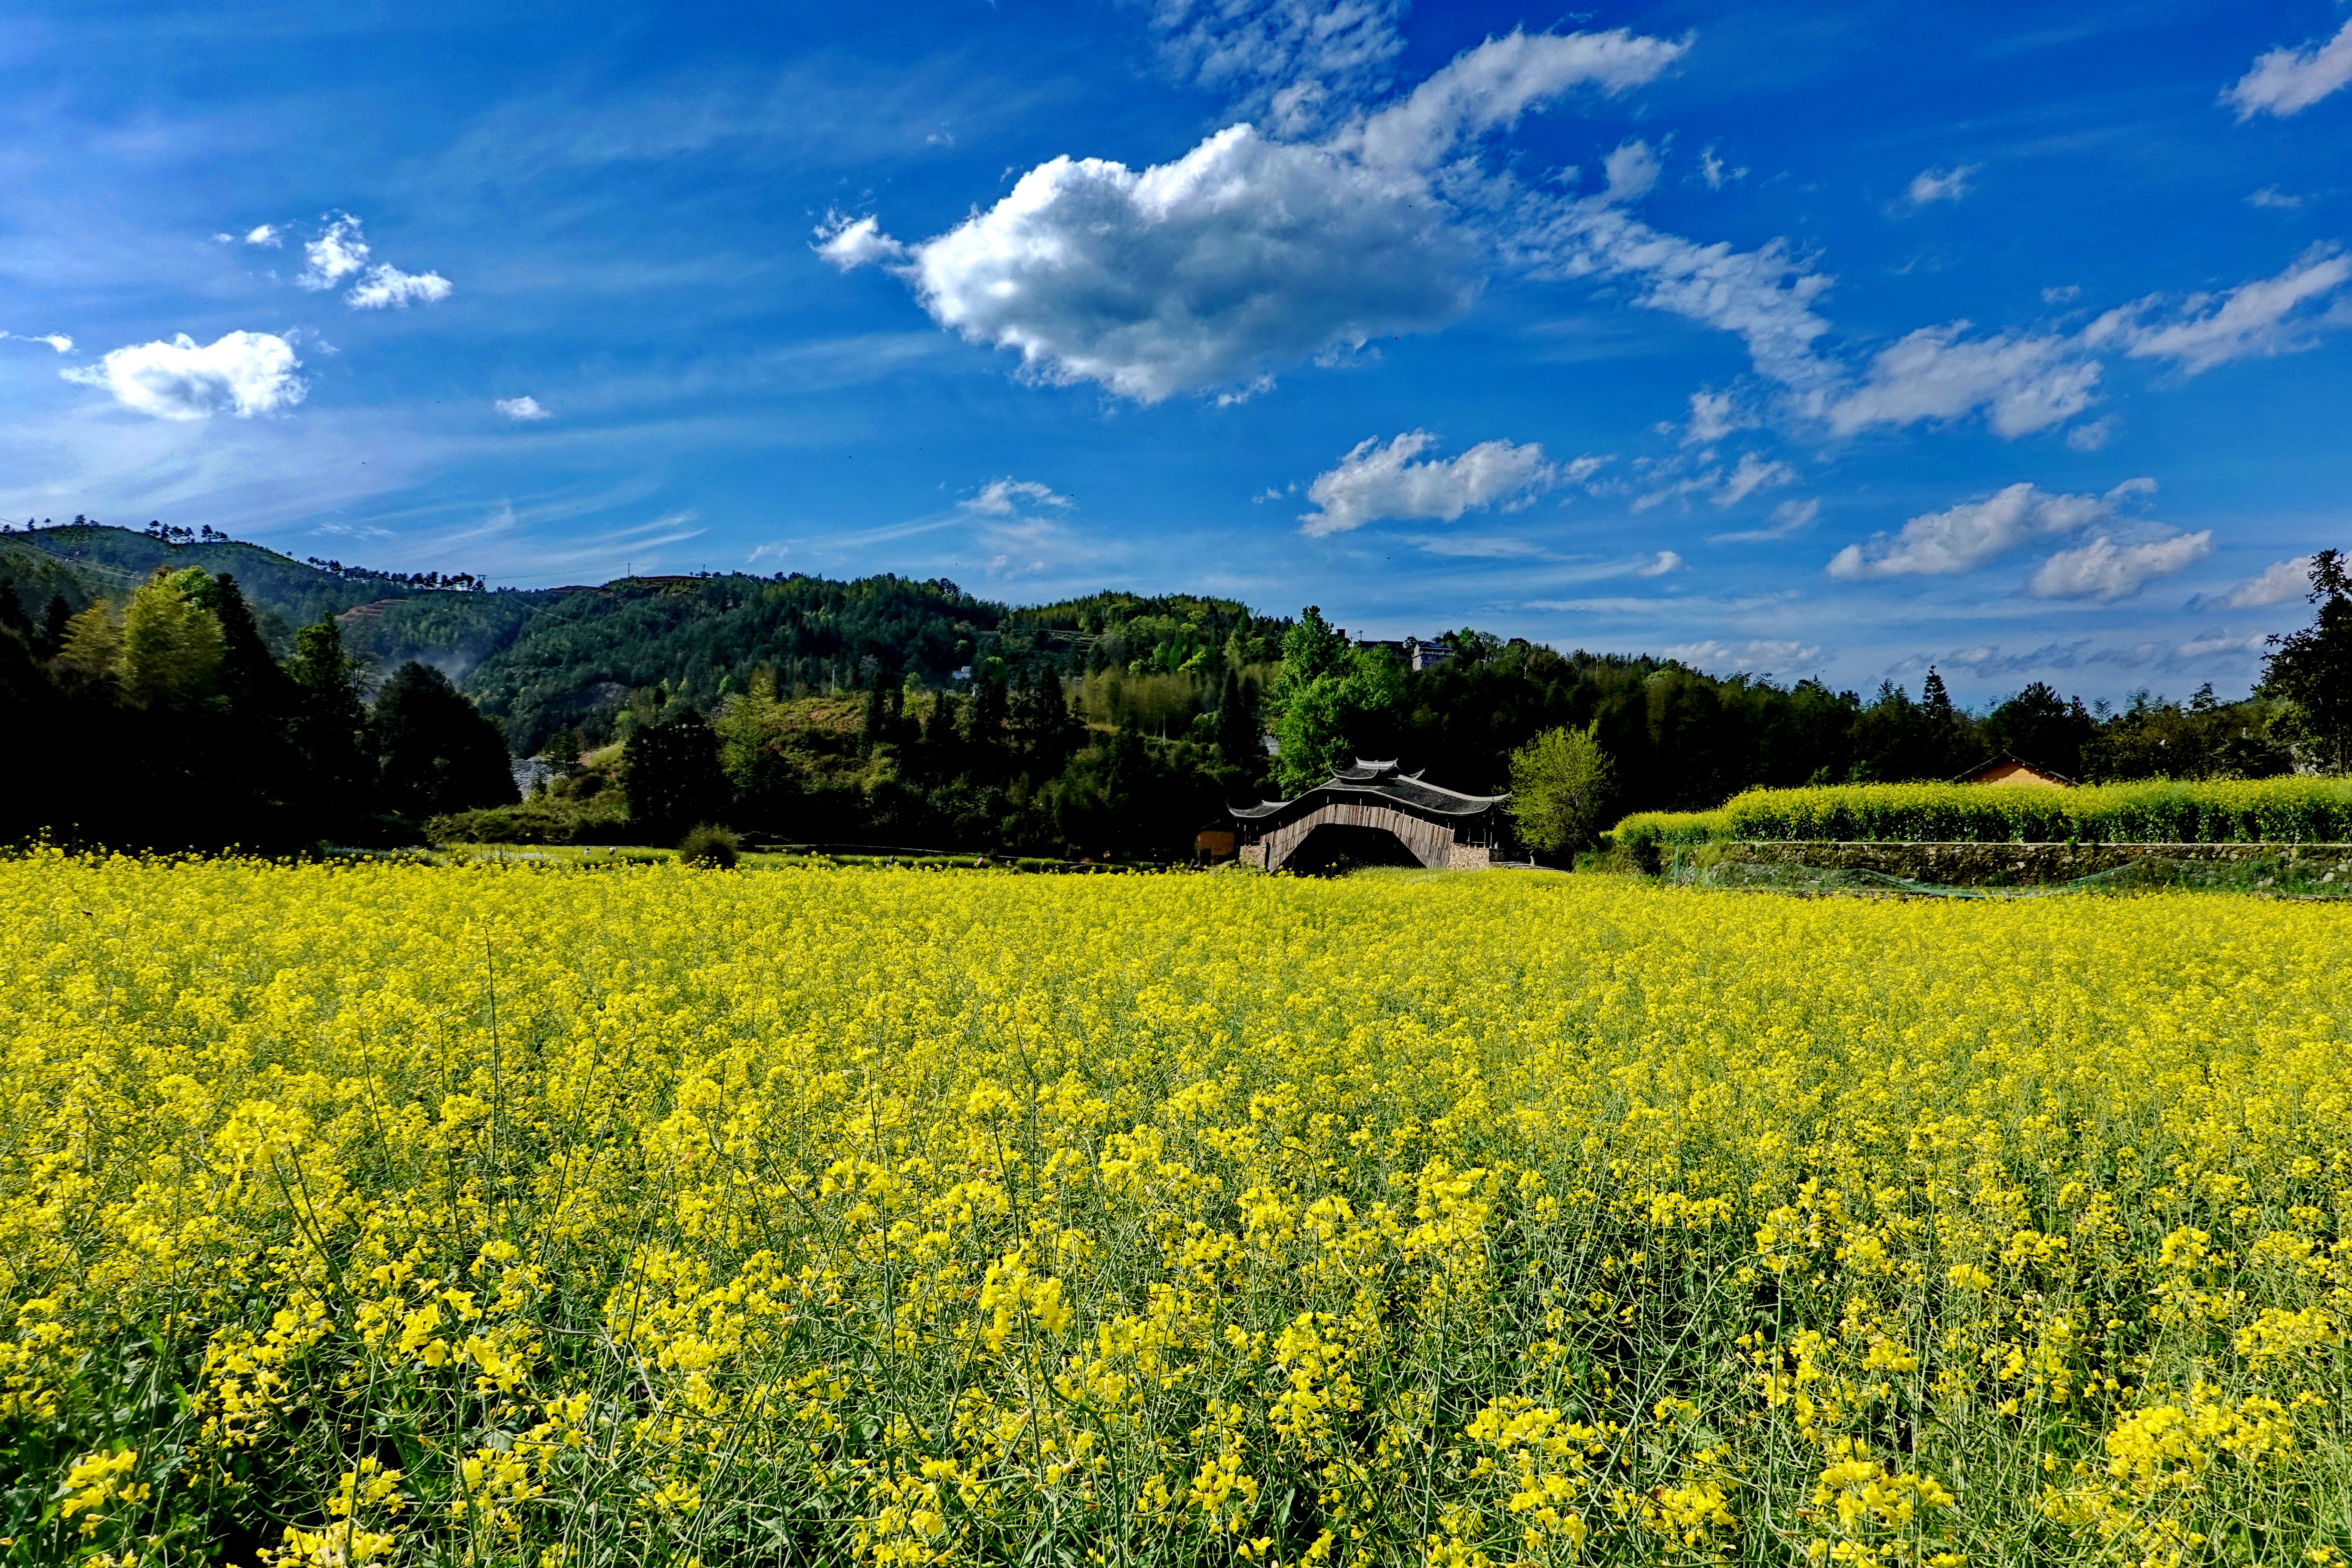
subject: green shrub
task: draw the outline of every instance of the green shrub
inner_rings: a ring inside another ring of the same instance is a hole
[[[703,822],[689,830],[678,845],[678,859],[685,864],[713,869],[731,869],[738,864],[740,839],[732,830],[722,826]]]
[[[1654,863],[1660,847],[1722,841],[2109,842],[2352,842],[2352,779],[2294,776],[2261,780],[2185,782],[2154,781],[2059,790],[1941,784],[1852,784],[1745,792],[1713,812],[1633,814],[1616,826],[1612,842],[1637,864]]]
[[[615,790],[590,798],[540,794],[518,805],[483,808],[433,816],[425,823],[425,836],[435,843],[531,844],[538,845],[608,845],[630,842],[625,800]]]

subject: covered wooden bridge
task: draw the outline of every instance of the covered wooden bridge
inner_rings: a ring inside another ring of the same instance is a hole
[[[1418,773],[1401,774],[1397,761],[1358,761],[1335,770],[1326,782],[1288,801],[1266,801],[1228,811],[1236,858],[1267,870],[1318,859],[1319,851],[1349,846],[1354,858],[1384,858],[1433,868],[1479,868],[1509,860],[1514,847],[1505,795],[1470,795],[1427,783]],[[1388,854],[1367,857],[1354,847],[1368,845]]]

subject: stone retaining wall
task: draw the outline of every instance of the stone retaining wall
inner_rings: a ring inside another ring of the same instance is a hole
[[[2271,843],[2107,844],[1849,841],[1764,841],[1682,847],[1682,863],[1740,863],[1797,865],[1823,869],[1856,870],[1948,886],[2005,885],[2065,881],[2145,860],[2228,862],[2274,861],[2290,864],[2300,879],[2352,881],[2352,845]],[[1675,847],[1662,845],[1659,851],[1670,863],[1677,857]]]

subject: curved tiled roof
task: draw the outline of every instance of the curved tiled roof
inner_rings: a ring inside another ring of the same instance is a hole
[[[1454,816],[1475,816],[1507,799],[1507,795],[1471,795],[1423,782],[1418,774],[1400,775],[1396,760],[1369,762],[1360,758],[1351,765],[1334,769],[1331,778],[1290,801],[1267,800],[1252,806],[1231,807],[1231,816],[1244,820],[1263,819],[1317,796],[1347,797],[1379,796],[1417,811]]]

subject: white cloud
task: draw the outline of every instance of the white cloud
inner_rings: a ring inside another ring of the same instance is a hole
[[[304,246],[306,266],[295,280],[299,287],[320,292],[335,287],[343,279],[363,270],[371,249],[362,237],[360,221],[347,213],[330,219],[325,232]]]
[[[1561,481],[1562,469],[1548,461],[1539,444],[1515,445],[1506,439],[1482,442],[1452,459],[1412,461],[1435,440],[1428,432],[1415,429],[1382,444],[1375,437],[1360,443],[1334,468],[1316,477],[1307,493],[1318,510],[1301,515],[1302,532],[1316,538],[1347,531],[1381,519],[1433,519],[1453,521],[1472,509],[1528,499]]]
[[[1664,485],[1636,498],[1631,505],[1634,512],[1645,511],[1671,500],[1684,500],[1702,496],[1718,508],[1728,508],[1763,489],[1775,488],[1794,482],[1798,476],[1795,469],[1784,462],[1763,459],[1752,452],[1742,454],[1728,474],[1719,467],[1710,467],[1694,476]],[[1682,466],[1682,459],[1673,459],[1651,468],[1652,474],[1676,472]]]
[[[2197,637],[2179,646],[2177,655],[2183,659],[2200,659],[2224,654],[2242,655],[2261,652],[2266,640],[2263,634],[2238,636],[2222,629]]]
[[[406,308],[412,304],[431,304],[448,298],[454,288],[447,279],[437,273],[406,274],[389,265],[380,264],[371,268],[362,281],[345,294],[346,303],[355,309]]]
[[[2110,438],[2112,432],[2110,422],[2104,418],[2081,425],[2068,431],[2065,437],[2065,444],[2070,449],[2087,453],[2102,449]]]
[[[2212,552],[2210,530],[2135,543],[2118,543],[2105,534],[2095,538],[2085,545],[2054,553],[2037,569],[2028,583],[2028,591],[2036,597],[2090,598],[2107,603],[2136,594],[2150,580],[2179,572]]]
[[[1066,510],[1075,504],[1071,498],[1058,494],[1041,482],[1002,478],[988,482],[976,495],[958,503],[964,510],[988,516],[1011,516],[1023,506],[1044,506]]]
[[[19,334],[0,331],[0,340],[10,340],[43,343],[60,354],[70,353],[74,346],[73,338],[62,333],[29,334]]]
[[[2247,205],[2261,208],[2285,210],[2298,209],[2305,205],[2305,197],[2282,192],[2273,186],[2265,186],[2254,192],[2245,198]]]
[[[1299,360],[1391,333],[1433,329],[1465,310],[1482,280],[1480,239],[1438,188],[1437,171],[1475,140],[1580,84],[1616,93],[1656,77],[1688,47],[1620,31],[1601,34],[1511,35],[1468,50],[1396,104],[1352,121],[1318,142],[1276,142],[1247,123],[1222,130],[1172,163],[1137,170],[1111,160],[1057,158],[1027,172],[1003,199],[940,237],[904,247],[867,218],[820,231],[820,253],[838,267],[896,262],[934,319],[973,342],[1017,351],[1028,374],[1054,383],[1094,382],[1142,403],[1252,379],[1272,360]]]
[[[1165,53],[1178,71],[1204,88],[1230,95],[1233,110],[1286,136],[1308,132],[1328,116],[1384,86],[1388,68],[1403,44],[1396,30],[1401,0],[1160,0],[1152,21]]]
[[[60,372],[67,380],[106,389],[125,406],[163,418],[195,421],[226,411],[245,418],[289,407],[299,402],[309,388],[295,374],[300,363],[288,340],[272,334],[240,331],[227,333],[211,344],[199,346],[188,335],[110,351],[96,365]]]
[[[1691,45],[1638,35],[1622,27],[1602,33],[1528,34],[1517,30],[1469,49],[1424,80],[1404,101],[1370,115],[1339,142],[1354,144],[1370,162],[1415,167],[1433,166],[1481,134],[1514,125],[1521,116],[1579,86],[1591,86],[1613,96],[1653,80],[1685,55]]]
[[[373,310],[439,302],[451,295],[453,285],[436,271],[412,275],[384,262],[370,265],[371,247],[362,236],[360,219],[347,213],[330,217],[326,230],[304,246],[306,265],[294,280],[299,287],[320,292],[333,288],[351,277],[361,279],[344,296],[346,303],[353,309]]]
[[[493,400],[496,411],[511,420],[518,422],[530,422],[547,419],[552,416],[532,395]]]
[[[1682,441],[1683,446],[1712,446],[1737,430],[1751,427],[1753,421],[1746,417],[1738,410],[1730,395],[1701,391],[1692,395],[1689,400],[1691,416]]]
[[[2313,345],[2316,312],[2310,310],[2352,277],[2352,259],[2324,246],[2307,251],[2278,277],[2246,283],[2224,295],[2198,294],[2181,302],[2175,321],[2152,326],[2143,319],[2163,303],[2157,295],[2105,313],[2084,331],[2084,340],[2095,345],[2116,341],[2133,357],[2169,357],[2192,375],[2236,359],[2299,352]]]
[[[2083,290],[2079,283],[2047,287],[2041,290],[2041,298],[2045,304],[2058,305],[2070,302],[2081,296]]]
[[[2010,485],[1990,497],[1910,519],[1895,537],[1875,534],[1867,544],[1850,544],[1836,553],[1827,566],[1831,577],[1845,580],[1917,574],[1963,574],[2004,553],[2039,540],[2064,535],[2115,516],[2115,502],[2153,482],[2133,479],[2105,496],[2051,494],[2025,481]]]
[[[2304,556],[2273,563],[2263,573],[2238,586],[2227,597],[2224,604],[2232,608],[2263,607],[2303,596],[2308,591],[2311,557]]]
[[[1785,462],[1762,460],[1753,453],[1743,453],[1731,474],[1726,477],[1712,500],[1719,508],[1731,506],[1760,489],[1782,486],[1794,482],[1797,477],[1796,471]]]
[[[1830,326],[1811,307],[1834,281],[1775,240],[1754,251],[1739,252],[1727,243],[1704,245],[1650,227],[1605,200],[1566,203],[1505,240],[1507,257],[1538,275],[1569,278],[1612,276],[1633,279],[1645,287],[1635,301],[1741,336],[1759,374],[1793,388],[1821,387],[1836,379],[1836,369],[1813,354],[1812,344]]]
[[[1916,330],[1876,354],[1861,385],[1826,399],[1825,416],[1833,434],[1848,435],[1876,425],[1902,426],[1924,420],[1956,420],[1983,409],[1996,433],[2013,438],[2062,423],[2087,406],[2101,372],[2097,362],[2082,358],[2074,344],[2063,337],[2026,335],[1967,339],[1968,321]]]
[[[1811,526],[1818,518],[1821,504],[1818,499],[1787,500],[1775,507],[1771,514],[1772,523],[1765,528],[1709,535],[1710,542],[1746,542],[1775,541],[1788,537]]]
[[[1755,639],[1735,644],[1715,638],[1697,642],[1670,646],[1661,650],[1663,656],[1696,668],[1712,672],[1759,671],[1771,673],[1769,667],[1785,668],[1811,667],[1820,659],[1823,648],[1791,639]]]
[[[270,247],[281,247],[283,241],[283,232],[277,226],[265,223],[252,228],[243,236],[243,243],[249,246]]]
[[[1682,568],[1685,563],[1679,553],[1669,550],[1661,550],[1646,563],[1633,569],[1633,574],[1639,577],[1651,578],[1666,575]]]
[[[844,272],[863,266],[901,259],[906,247],[880,232],[878,218],[873,216],[853,220],[837,212],[830,212],[816,231],[818,242],[814,247],[820,257]]]
[[[1745,167],[1731,169],[1717,154],[1715,146],[1710,145],[1702,151],[1699,161],[1701,180],[1711,190],[1721,190],[1727,183],[1744,179],[1749,171]]]
[[[1662,170],[1658,155],[1645,141],[1633,140],[1622,143],[1605,157],[1606,201],[1625,202],[1638,200],[1654,187]]]
[[[2282,117],[2294,115],[2342,88],[2352,77],[2352,22],[2348,22],[2324,44],[2315,41],[2299,47],[2280,47],[2260,55],[2245,75],[2221,93],[2221,102],[2236,108],[2241,123],[2262,112]]]
[[[1944,170],[1927,169],[1914,176],[1906,190],[1906,200],[1914,209],[1938,202],[1958,203],[1970,192],[1972,176],[1979,171],[1979,165],[1965,164]]]

